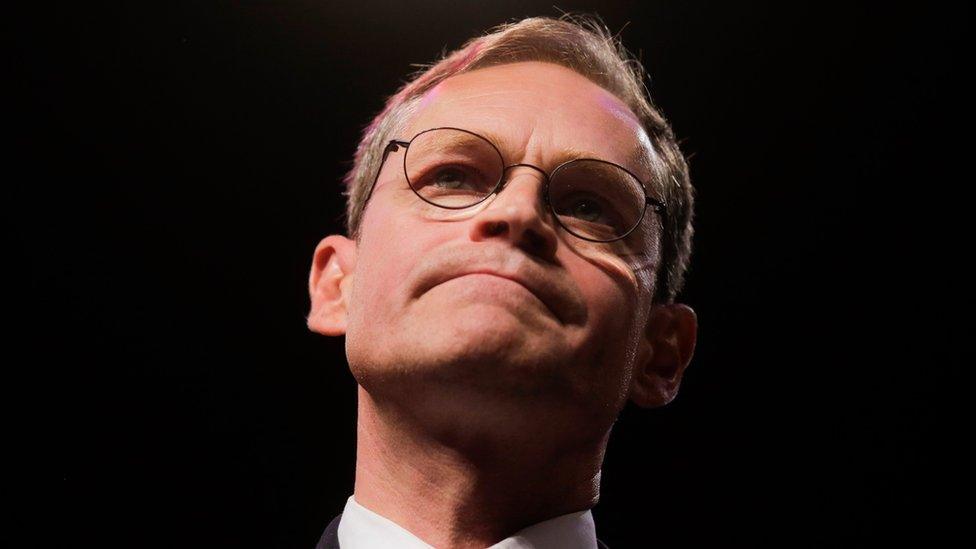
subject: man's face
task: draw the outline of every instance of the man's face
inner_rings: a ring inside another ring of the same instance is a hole
[[[344,287],[347,359],[358,382],[372,394],[425,403],[458,417],[477,412],[559,414],[564,420],[595,422],[606,428],[626,402],[631,375],[649,308],[660,235],[656,213],[648,211],[639,230],[622,242],[598,245],[577,238],[560,228],[547,210],[543,198],[544,177],[536,170],[524,166],[508,169],[503,191],[469,210],[444,210],[423,202],[412,192],[403,174],[403,149],[388,156],[362,219],[360,239],[355,246],[355,267]],[[558,164],[575,157],[600,158],[626,167],[651,187],[651,173],[634,158],[651,156],[650,142],[635,116],[618,98],[570,69],[550,63],[523,62],[480,69],[449,78],[428,93],[398,139],[409,140],[420,131],[437,127],[458,127],[486,136],[499,147],[506,165],[529,163],[550,173]]]

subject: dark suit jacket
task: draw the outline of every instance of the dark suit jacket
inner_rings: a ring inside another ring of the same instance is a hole
[[[332,520],[325,530],[316,546],[316,549],[340,549],[337,532],[339,524],[342,515],[341,513]],[[607,545],[598,539],[597,542],[599,549],[608,549]]]

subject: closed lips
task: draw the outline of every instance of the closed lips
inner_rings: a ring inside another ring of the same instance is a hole
[[[478,270],[459,274],[446,280],[452,280],[472,275],[480,275],[491,276],[510,281],[520,285],[534,295],[549,311],[552,315],[558,319],[559,317],[545,299],[542,298],[537,291],[533,290],[530,286],[513,276],[508,276],[495,272],[483,270]]]
[[[482,265],[472,265],[461,258],[453,258],[440,265],[441,269],[429,269],[422,274],[414,297],[418,297],[432,288],[449,280],[469,275],[490,275],[510,280],[521,285],[538,298],[549,310],[554,317],[562,323],[580,323],[585,317],[585,307],[570,283],[557,275],[545,276],[543,268],[532,263],[528,260],[522,261],[517,269],[509,270],[498,269]],[[511,264],[512,260],[500,262]]]

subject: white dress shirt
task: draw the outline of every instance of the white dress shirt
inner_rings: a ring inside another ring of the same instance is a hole
[[[394,522],[360,505],[354,497],[350,495],[341,516],[337,532],[340,549],[433,549],[431,546]],[[488,549],[598,549],[594,521],[590,509],[563,515],[534,524],[493,545]]]

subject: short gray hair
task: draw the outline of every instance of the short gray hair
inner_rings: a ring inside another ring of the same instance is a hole
[[[369,187],[381,163],[384,146],[403,129],[426,92],[448,77],[480,68],[523,61],[542,61],[555,63],[574,70],[615,95],[633,111],[650,137],[657,158],[647,160],[655,175],[653,184],[667,208],[661,245],[661,259],[652,303],[671,303],[682,288],[691,253],[694,190],[690,182],[686,161],[665,118],[654,107],[645,83],[646,74],[643,67],[599,20],[586,16],[567,14],[558,18],[534,17],[497,26],[484,35],[473,38],[435,63],[421,66],[397,92],[388,98],[384,107],[365,128],[356,150],[353,165],[344,178],[347,199],[346,228],[350,237],[357,238]]]

